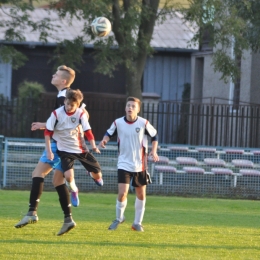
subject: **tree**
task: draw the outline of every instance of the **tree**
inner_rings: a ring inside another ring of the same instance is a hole
[[[84,34],[73,41],[64,40],[58,43],[54,58],[58,62],[62,61],[75,68],[82,62],[81,56],[83,52],[83,46],[90,40],[89,35],[93,41],[94,36],[91,32],[89,25],[95,17],[104,16],[108,18],[112,24],[113,35],[103,39],[97,39],[94,44],[95,52],[94,57],[96,61],[96,72],[111,76],[113,72],[119,65],[124,67],[126,82],[125,91],[127,95],[135,96],[142,99],[141,82],[147,56],[152,54],[153,50],[150,46],[150,42],[152,37],[154,26],[156,22],[162,23],[166,18],[174,15],[174,5],[172,0],[165,0],[159,10],[159,4],[160,0],[125,0],[121,1],[117,0],[62,0],[58,2],[52,2],[50,6],[53,10],[57,10],[61,18],[85,19]],[[22,11],[26,14],[20,18],[16,16],[19,22],[22,22],[36,30],[40,30],[41,40],[46,41],[47,37],[52,29],[50,25],[51,21],[45,20],[38,24],[30,24],[27,11],[33,8],[31,4],[21,4],[20,0],[7,1],[12,3],[15,7],[19,7],[18,11]],[[22,36],[11,29],[9,40],[13,40]]]
[[[189,0],[189,7],[185,9],[184,8],[180,9],[184,16],[185,21],[196,24],[199,28],[198,32],[193,36],[192,42],[201,43],[205,31],[209,32],[209,38],[211,47],[214,49],[213,54],[213,64],[215,71],[218,71],[222,73],[221,79],[227,80],[231,77],[233,81],[239,78],[240,69],[236,62],[243,57],[243,51],[248,50],[255,52],[259,51],[260,47],[260,14],[259,10],[260,6],[260,1],[250,0]]]
[[[7,63],[12,63],[13,69],[17,69],[23,65],[27,59],[25,55],[16,50],[13,46],[9,45],[13,42],[20,42],[25,41],[24,33],[24,29],[26,28],[32,31],[37,31],[39,34],[39,40],[43,42],[47,42],[47,38],[50,34],[53,29],[50,23],[50,19],[47,17],[43,19],[36,22],[31,21],[30,17],[31,13],[34,9],[31,1],[26,2],[22,0],[0,0],[0,21],[1,35],[3,35],[0,46],[0,57],[2,62]],[[4,8],[7,6],[9,8]]]

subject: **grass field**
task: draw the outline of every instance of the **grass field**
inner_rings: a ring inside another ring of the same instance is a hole
[[[260,201],[236,200],[206,199],[154,196],[148,196],[144,221],[145,232],[135,232],[130,229],[134,216],[134,202],[135,198],[133,194],[129,195],[127,208],[125,213],[126,221],[115,231],[110,231],[106,229],[115,217],[115,208],[116,194],[80,193],[80,207],[73,209],[73,216],[78,226],[62,237],[55,236],[62,224],[63,215],[55,192],[43,192],[38,213],[40,222],[18,229],[13,227],[21,218],[23,214],[27,212],[28,206],[29,191],[12,191],[0,190],[0,259],[28,259],[110,259],[233,259],[260,259]]]

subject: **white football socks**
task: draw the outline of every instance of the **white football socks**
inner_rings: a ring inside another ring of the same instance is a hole
[[[145,207],[146,199],[142,200],[139,200],[136,196],[135,205],[135,218],[134,223],[136,224],[140,224],[140,226],[143,220],[145,209]]]
[[[73,191],[74,192],[78,191],[78,189],[75,183],[75,182],[74,178],[71,182],[66,181],[66,186],[68,187],[69,191]]]
[[[121,222],[124,220],[124,212],[127,205],[127,198],[125,201],[121,202],[120,203],[117,199],[116,204],[116,219]]]

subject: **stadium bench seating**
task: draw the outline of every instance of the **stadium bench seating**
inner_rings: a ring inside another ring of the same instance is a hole
[[[260,176],[260,171],[253,169],[240,169],[239,172],[242,176]]]
[[[158,184],[162,185],[163,183],[163,174],[166,173],[176,173],[177,171],[177,169],[175,167],[166,165],[155,165],[156,180],[156,184],[160,183]],[[159,177],[159,182],[158,180]]]
[[[212,158],[206,158],[205,157],[204,162],[207,166],[211,166],[224,167],[226,166],[226,162],[222,159]]]
[[[204,174],[205,172],[206,171],[202,168],[198,167],[183,167],[183,169],[186,173],[193,174]]]
[[[233,159],[232,162],[232,163],[235,167],[244,168],[254,168],[254,163],[252,161],[248,160],[237,159]]]
[[[198,165],[198,163],[197,159],[196,159],[192,157],[177,157],[176,160],[177,164],[182,165],[190,165],[194,166]]]
[[[151,177],[153,177],[155,168],[155,165],[168,165],[169,163],[169,158],[165,156],[159,156],[159,160],[158,162],[154,162],[152,157],[149,156],[148,158],[148,162],[151,162]]]

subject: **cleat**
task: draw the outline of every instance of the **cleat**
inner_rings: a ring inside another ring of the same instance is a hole
[[[78,189],[76,192],[72,191],[69,193],[71,193],[70,196],[71,198],[71,202],[74,207],[78,207],[80,203],[78,195]]]
[[[92,176],[93,175],[89,172],[87,172],[87,175],[91,177],[96,184],[96,185],[101,186],[103,186],[103,179],[102,178],[98,179],[94,179]]]
[[[33,224],[37,222],[39,218],[38,217],[37,215],[29,216],[25,215],[27,216],[22,217],[24,218],[13,227],[17,228],[21,228],[27,225],[28,224]]]
[[[132,230],[137,231],[144,232],[143,226],[139,224],[135,224],[133,223],[131,228]]]
[[[63,235],[64,234],[68,232],[72,229],[76,227],[76,224],[72,219],[71,222],[67,223],[63,223],[63,224],[60,230],[57,234],[57,236]]]
[[[115,219],[109,227],[108,230],[116,230],[119,224],[122,224],[125,220],[125,218],[122,219],[124,220],[120,222],[120,221],[116,219],[116,221]]]

